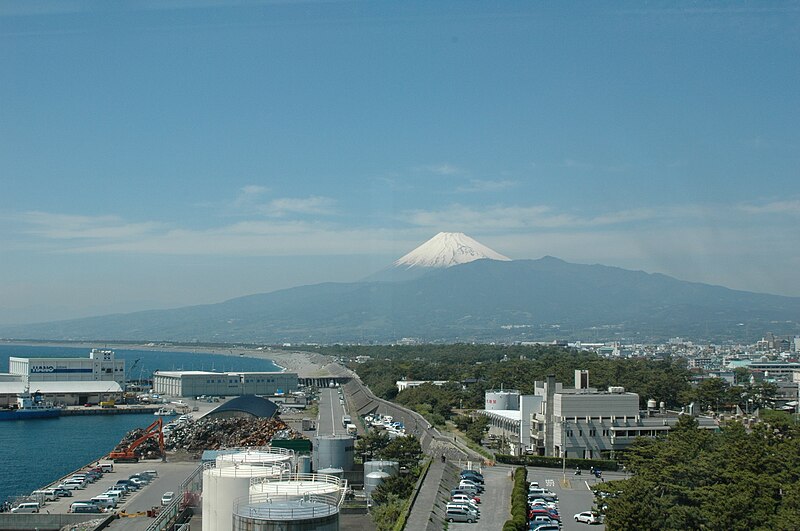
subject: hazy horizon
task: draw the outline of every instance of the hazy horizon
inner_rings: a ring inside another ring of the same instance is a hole
[[[535,259],[548,255],[576,263],[609,265],[754,292],[800,296],[800,94],[800,9],[786,1],[731,5],[727,2],[652,4],[621,2],[609,5],[457,2],[261,1],[167,0],[155,3],[59,2],[0,0],[0,109],[0,324],[25,323],[217,302],[245,295],[328,281],[353,282],[375,273],[441,231],[463,232],[511,259]]]

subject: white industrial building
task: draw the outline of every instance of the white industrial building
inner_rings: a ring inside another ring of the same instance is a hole
[[[193,397],[205,395],[216,396],[268,395],[286,394],[298,390],[298,374],[291,372],[222,372],[200,371],[158,371],[154,373],[153,392],[167,396],[180,397]]]
[[[639,410],[639,396],[620,387],[609,387],[606,391],[589,387],[589,371],[577,370],[575,374],[575,388],[565,388],[550,375],[545,382],[534,382],[534,395],[520,395],[518,391],[486,391],[486,409],[479,412],[489,418],[490,435],[503,438],[511,454],[530,453],[547,456],[583,458],[607,458],[628,446],[638,436],[655,436],[668,432],[678,421],[679,413],[665,411],[663,403],[658,407],[654,400],[649,401],[647,411]],[[717,429],[718,425],[713,418],[697,417],[701,428]]]
[[[11,374],[20,375],[25,382],[32,382],[79,381],[114,381],[124,387],[125,381],[125,359],[116,360],[113,350],[92,349],[88,358],[64,358],[60,357],[42,358],[29,358],[9,357],[9,370]]]
[[[32,393],[39,393],[44,401],[59,405],[73,405],[96,404],[101,401],[118,398],[122,393],[125,380],[125,360],[115,360],[114,351],[93,349],[87,358],[29,358],[9,357],[9,374],[0,375],[0,406],[6,406],[16,402],[17,395],[28,390]]]

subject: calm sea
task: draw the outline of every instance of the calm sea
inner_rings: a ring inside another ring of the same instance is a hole
[[[10,496],[27,494],[100,457],[114,448],[125,433],[137,427],[145,427],[152,422],[152,414],[146,415],[103,415],[64,417],[56,419],[0,422],[0,503]],[[187,352],[168,352],[113,349],[117,357],[125,359],[129,380],[146,377],[156,370],[271,371],[280,369],[270,361],[244,357],[216,355]],[[0,345],[0,372],[8,372],[8,360],[9,356],[24,357],[88,357],[89,348]]]

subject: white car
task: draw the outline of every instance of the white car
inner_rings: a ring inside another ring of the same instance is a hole
[[[601,524],[601,519],[599,515],[590,511],[585,511],[574,515],[575,522],[580,522],[588,524]]]

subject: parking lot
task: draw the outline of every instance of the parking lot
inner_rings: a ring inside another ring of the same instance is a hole
[[[574,476],[573,470],[566,473],[567,484],[561,484],[564,477],[562,470],[549,468],[538,468],[528,467],[528,481],[538,482],[541,487],[549,490],[558,495],[558,511],[562,521],[562,531],[582,530],[586,531],[593,530],[600,531],[606,528],[602,525],[589,525],[576,522],[573,518],[575,514],[592,509],[594,499],[590,487],[599,481],[585,472],[580,476]],[[482,468],[485,481],[485,491],[479,496],[481,500],[479,507],[481,513],[477,524],[460,523],[454,522],[448,524],[448,529],[465,529],[493,531],[501,531],[504,523],[510,518],[510,498],[513,485],[511,474],[515,467],[507,466],[497,466]]]
[[[72,491],[73,496],[60,498],[56,501],[51,501],[42,507],[42,512],[47,512],[51,514],[59,514],[68,513],[71,504],[76,501],[84,501],[101,494],[112,487],[119,479],[127,479],[130,475],[147,470],[154,470],[158,471],[158,477],[142,488],[126,495],[119,503],[114,511],[132,513],[144,512],[155,506],[160,506],[161,496],[168,491],[178,492],[180,485],[197,466],[198,462],[189,462],[163,463],[159,461],[142,461],[138,463],[114,463],[114,472],[106,473],[93,483],[88,483],[85,488]]]

